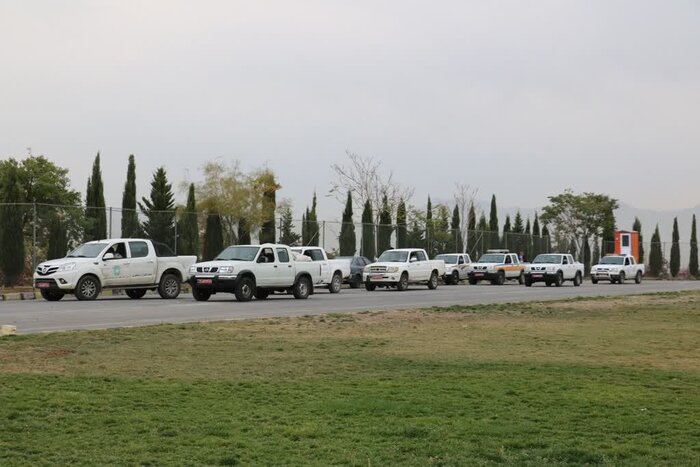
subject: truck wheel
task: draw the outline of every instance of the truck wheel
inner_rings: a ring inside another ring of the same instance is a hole
[[[354,275],[349,282],[349,286],[354,289],[359,288],[362,282],[361,276],[357,275]]]
[[[635,283],[637,284],[641,284],[642,280],[642,275],[641,271],[638,271],[635,276]]]
[[[211,292],[207,290],[202,290],[195,287],[192,287],[192,294],[195,300],[198,301],[206,301],[210,298],[211,294]]]
[[[401,276],[399,281],[397,284],[397,290],[400,291],[404,291],[408,289],[408,275],[405,271]]]
[[[477,279],[473,278],[470,277],[468,280],[469,284],[472,285],[477,285],[478,283]]]
[[[531,276],[527,275],[525,276],[524,277],[524,285],[527,287],[531,287],[532,285],[532,280]]]
[[[369,281],[365,283],[365,289],[368,291],[374,291],[376,290],[376,286],[375,284],[371,284]]]
[[[336,272],[333,276],[331,282],[328,286],[328,288],[329,292],[333,294],[338,293],[341,291],[342,282],[342,278],[341,274]]]
[[[77,299],[83,301],[88,301],[96,299],[100,292],[100,285],[99,281],[96,277],[87,275],[81,278],[78,282],[74,293]]]
[[[524,284],[524,273],[525,272],[521,271],[519,276],[518,279],[519,284],[522,285]]]
[[[598,283],[598,281],[597,277],[596,277],[592,275],[591,277],[591,281],[594,285]]]
[[[255,289],[255,285],[253,280],[249,277],[242,277],[237,283],[234,290],[234,294],[237,300],[242,302],[246,302],[251,300],[254,294]]]
[[[58,301],[60,300],[64,297],[65,293],[59,290],[47,290],[41,289],[43,290],[40,290],[41,295],[45,300],[50,301]]]
[[[551,287],[552,285],[552,280],[548,279],[545,279],[545,283],[547,287]]]
[[[625,275],[624,271],[621,271],[619,274],[618,282],[621,284],[624,284],[626,278]]]
[[[554,285],[557,287],[561,287],[563,283],[563,274],[560,270],[555,276],[554,281]]]
[[[257,288],[255,292],[255,298],[259,300],[263,300],[267,299],[270,294],[270,291],[263,289]]]
[[[580,273],[578,272],[577,272],[573,281],[573,285],[577,287],[582,285],[582,277]]]
[[[173,274],[165,274],[161,279],[158,288],[158,292],[162,299],[173,299],[177,298],[180,292],[180,282],[177,276]]]
[[[438,285],[438,275],[436,271],[433,271],[427,284],[428,288],[431,290],[437,289]]]
[[[128,297],[132,299],[139,299],[146,295],[147,290],[145,289],[126,289],[125,292]]]
[[[298,279],[293,288],[293,294],[295,299],[307,299],[310,293],[311,287],[311,283],[308,278],[303,276]]]
[[[459,271],[454,270],[451,276],[449,285],[458,285],[460,281],[460,278]]]
[[[504,285],[505,281],[505,275],[504,271],[499,271],[495,280],[495,285]]]

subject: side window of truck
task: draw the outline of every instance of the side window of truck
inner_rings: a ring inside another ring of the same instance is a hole
[[[289,256],[286,249],[282,248],[277,248],[277,255],[280,263],[285,263],[289,262]]]
[[[418,261],[426,261],[427,259],[425,253],[421,251],[417,251],[416,254]]]
[[[149,251],[148,246],[146,242],[138,241],[129,242],[129,247],[131,254],[131,258],[140,258],[147,257]]]
[[[511,255],[506,255],[505,258],[505,264],[512,264],[512,259]]]

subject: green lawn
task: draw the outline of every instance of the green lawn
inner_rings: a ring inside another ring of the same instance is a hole
[[[415,464],[438,465],[512,463],[534,465],[555,464],[699,465],[700,453],[700,292],[602,300],[596,299],[541,304],[505,305],[188,325],[174,325],[92,332],[61,333],[0,339],[0,464],[215,464],[349,464],[356,465]]]

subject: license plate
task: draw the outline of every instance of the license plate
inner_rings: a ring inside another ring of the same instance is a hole
[[[532,274],[532,277],[535,278],[541,278],[544,276],[541,274]]]
[[[213,282],[213,280],[211,279],[197,279],[197,284],[202,285],[211,285]]]
[[[37,283],[36,286],[38,288],[49,288],[50,286],[50,284],[48,283]]]
[[[473,275],[477,277],[481,277],[485,274],[481,273],[474,273]]]
[[[381,275],[371,275],[370,278],[372,280],[380,280],[384,277]]]

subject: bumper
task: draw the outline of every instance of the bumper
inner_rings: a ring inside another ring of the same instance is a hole
[[[34,287],[40,289],[45,289],[62,290],[67,291],[75,288],[78,277],[78,273],[73,271],[69,271],[71,272],[55,273],[48,276],[42,276],[35,274],[33,277]]]
[[[381,285],[382,284],[391,284],[398,283],[401,276],[401,271],[396,273],[368,273],[363,274],[363,282]]]
[[[525,276],[532,282],[543,282],[549,280],[554,280],[557,274],[548,272],[530,272],[526,271]]]
[[[238,282],[237,276],[229,275],[196,275],[188,278],[187,283],[193,288],[209,291],[213,293],[220,292],[224,292],[233,293]]]
[[[605,272],[603,273],[599,272],[591,272],[591,277],[596,279],[597,280],[609,281],[614,280],[618,280],[619,278],[619,273],[611,273]]]
[[[482,280],[495,280],[499,274],[495,271],[471,271],[467,274],[469,279]]]

